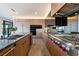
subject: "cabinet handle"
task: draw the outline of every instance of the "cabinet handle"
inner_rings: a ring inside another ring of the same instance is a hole
[[[12,48],[7,52],[4,54],[2,55],[5,56],[13,50],[16,48],[14,47]]]

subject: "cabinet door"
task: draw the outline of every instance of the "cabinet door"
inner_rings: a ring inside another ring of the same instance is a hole
[[[22,50],[21,54],[24,56],[26,56],[27,51],[25,50],[27,50],[25,42],[22,46]]]
[[[51,39],[50,41],[48,38],[47,43],[47,47],[51,55],[54,55],[54,47],[52,45]],[[52,50],[52,48],[53,48],[53,49]]]
[[[14,56],[14,51],[15,47],[12,48],[4,54],[2,55],[5,56]]]
[[[27,56],[30,49],[31,45],[30,43],[32,43],[30,41],[30,37],[27,36],[25,41],[26,43],[25,42],[26,50],[26,54]]]
[[[14,51],[14,55],[17,56],[23,56],[23,50],[24,52],[23,47],[23,45],[21,44],[16,44],[16,47]]]
[[[16,47],[14,53],[15,51],[15,56],[25,56],[26,54],[26,48],[25,39],[23,37],[21,40],[16,42]]]
[[[14,53],[15,51],[15,56],[24,56],[28,55],[29,50],[30,46],[30,38],[27,37],[29,36],[26,36],[24,37],[20,40],[16,42],[16,47]]]
[[[29,41],[29,38],[26,36],[24,39],[24,44],[22,45],[23,47],[23,51],[24,55],[28,55],[30,45]]]
[[[21,54],[19,55],[24,56],[26,56],[26,45],[23,41],[23,43],[20,47],[20,52]]]

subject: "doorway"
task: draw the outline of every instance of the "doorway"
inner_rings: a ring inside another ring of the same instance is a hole
[[[32,35],[36,35],[36,29],[42,29],[42,25],[30,25],[30,33],[32,33]]]

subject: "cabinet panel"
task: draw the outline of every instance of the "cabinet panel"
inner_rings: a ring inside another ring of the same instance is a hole
[[[12,47],[11,49],[4,54],[2,55],[5,56],[14,56],[14,51],[15,47]]]
[[[14,53],[15,51],[15,56],[24,56],[28,55],[28,54],[30,47],[30,37],[29,36],[31,35],[28,35],[24,37],[20,40],[16,42],[16,47]]]
[[[24,56],[28,55],[29,49],[30,51],[31,42],[30,35],[28,35],[22,38],[16,42],[12,44],[6,48],[1,51],[0,52],[0,56]]]
[[[0,52],[0,56],[7,56],[9,54],[11,57],[13,55],[13,51],[15,46],[14,45],[13,43],[12,45],[6,48],[1,51]]]
[[[23,49],[24,42],[22,38],[21,41],[20,39],[17,43],[16,41],[16,47],[14,53],[15,56],[22,56],[23,54],[24,49],[23,51],[24,47]]]
[[[47,42],[47,47],[49,51],[52,56],[67,56],[67,52],[63,51],[63,49],[61,48],[52,41],[53,40],[48,39]]]

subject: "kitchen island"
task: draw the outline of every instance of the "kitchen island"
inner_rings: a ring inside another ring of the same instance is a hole
[[[78,44],[79,42],[77,38],[79,38],[77,36],[79,35],[77,34],[71,34],[73,35],[69,34],[48,34],[47,44],[46,42],[46,44],[49,51],[51,55],[58,56],[78,56],[78,49],[75,48],[78,48]]]
[[[17,36],[19,35],[14,35],[19,37],[15,38],[14,36],[9,38],[1,39],[0,40],[0,56],[24,56],[28,55],[29,49],[30,51],[31,43],[31,34],[27,33],[28,34],[22,35]],[[14,37],[14,38],[13,39],[13,37]]]

